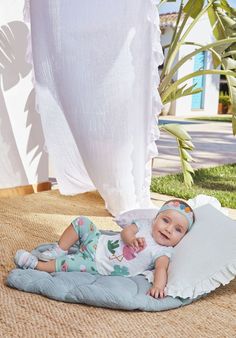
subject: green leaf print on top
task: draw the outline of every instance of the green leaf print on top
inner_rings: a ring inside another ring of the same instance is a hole
[[[111,275],[116,276],[127,276],[129,275],[129,271],[127,267],[118,265],[115,265],[114,267],[114,271],[111,272]]]
[[[109,251],[114,255],[115,253],[115,248],[116,250],[119,246],[119,240],[114,241],[108,240],[107,246]]]

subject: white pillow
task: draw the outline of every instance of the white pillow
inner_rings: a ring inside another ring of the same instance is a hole
[[[134,220],[141,219],[148,219],[152,220],[156,215],[160,208],[161,207],[156,207],[154,208],[138,209],[134,209],[123,212],[118,215],[114,220],[119,226],[123,228],[127,225],[132,223]],[[208,195],[200,194],[195,197],[194,198],[187,201],[189,205],[193,208],[193,210],[198,207],[206,204],[210,204],[223,213],[227,215],[228,215],[228,213],[227,209],[223,208],[218,200],[214,197]]]
[[[160,208],[156,207],[158,208],[139,209],[134,209],[126,211],[117,216],[114,220],[120,227],[124,228],[125,226],[130,224],[135,220],[140,219],[138,220],[145,219],[153,219],[156,215],[158,211]]]
[[[220,202],[214,197],[208,195],[200,194],[198,195],[192,199],[190,199],[186,202],[193,208],[191,209],[194,209],[201,206],[206,204],[210,204],[220,211],[226,215],[230,214],[229,213],[228,210],[222,207],[221,206]]]
[[[195,298],[199,296],[212,291],[221,285],[228,284],[236,275],[236,221],[234,221],[215,208],[211,204],[207,204],[195,209],[196,221],[189,232],[174,249],[174,253],[169,266],[168,275],[168,283],[166,289],[167,295],[174,297],[189,298]]]

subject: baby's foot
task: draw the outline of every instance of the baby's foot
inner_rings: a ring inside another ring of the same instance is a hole
[[[16,253],[14,260],[16,265],[21,268],[26,269],[35,269],[36,266],[38,262],[38,259],[29,252],[28,252],[24,250],[18,250]]]
[[[60,248],[60,247],[57,243],[57,245],[37,255],[38,259],[42,261],[48,261],[53,260],[59,257],[66,255],[69,252]]]

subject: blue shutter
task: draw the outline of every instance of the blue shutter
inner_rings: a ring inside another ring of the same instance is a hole
[[[197,84],[196,85],[194,88],[194,89],[201,88],[204,90],[203,91],[197,94],[192,95],[192,109],[203,109],[204,107],[205,86],[205,76],[198,76],[193,78],[193,84]],[[206,52],[201,52],[197,54],[194,59],[194,71],[202,70],[205,69]]]

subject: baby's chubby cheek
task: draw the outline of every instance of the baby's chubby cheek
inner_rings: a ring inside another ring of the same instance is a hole
[[[153,230],[152,232],[152,236],[154,240],[158,243],[158,242],[160,239],[160,235],[159,231],[155,231]]]

